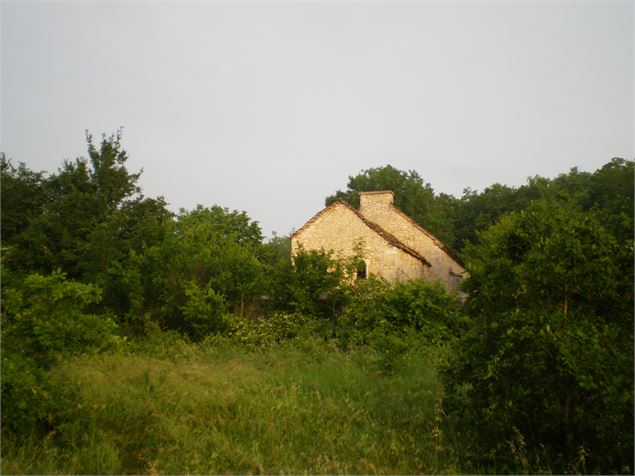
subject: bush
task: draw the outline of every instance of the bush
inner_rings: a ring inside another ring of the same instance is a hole
[[[301,248],[293,257],[293,265],[287,286],[290,309],[295,312],[321,318],[334,319],[346,302],[349,289],[349,282],[350,272],[346,269],[350,264],[346,260],[335,257],[332,252],[311,250],[307,251]]]
[[[115,333],[116,325],[109,317],[86,313],[87,307],[100,301],[100,290],[93,285],[67,280],[65,274],[58,271],[48,276],[37,274],[28,275],[18,289],[4,289],[3,304],[3,348],[11,352],[19,353],[35,361],[37,365],[46,368],[57,362],[66,356],[102,348],[116,342]]]
[[[353,342],[364,344],[388,334],[403,335],[410,332],[416,332],[429,344],[437,344],[453,340],[465,329],[466,319],[462,312],[458,296],[449,293],[438,283],[428,283],[424,281],[410,281],[391,287],[385,282],[375,278],[370,278],[357,283],[353,291],[349,303],[339,321],[338,333],[344,342]]]
[[[195,282],[191,281],[186,287],[185,292],[187,299],[186,304],[182,307],[183,317],[183,326],[191,336],[197,339],[203,338],[207,335],[222,332],[227,328],[227,322],[224,316],[227,310],[227,305],[224,298],[212,289],[209,284],[201,289]]]
[[[309,329],[314,325],[306,316],[298,313],[277,312],[266,318],[255,319],[236,316],[232,316],[229,329],[227,333],[232,339],[236,340],[245,346],[251,349],[264,349],[273,347],[287,341],[293,340],[310,333]]]
[[[471,276],[466,285],[471,292],[467,304],[471,320],[470,329],[456,347],[457,353],[444,375],[447,395],[444,407],[454,420],[469,460],[476,468],[486,464],[490,471],[517,472],[576,472],[629,473],[633,468],[633,356],[632,285],[628,295],[617,291],[632,274],[625,276],[619,269],[628,269],[623,249],[629,246],[632,271],[632,245],[619,242],[601,225],[599,217],[562,203],[536,202],[526,211],[508,216],[482,235],[480,245],[470,248],[469,269]]]
[[[99,301],[99,289],[94,286],[67,280],[64,273],[56,272],[47,277],[37,274],[28,275],[17,289],[3,289],[2,361],[2,416],[3,426],[15,432],[27,434],[38,427],[46,429],[53,424],[53,414],[62,403],[51,395],[47,379],[47,370],[72,355],[103,349],[117,343],[116,326],[110,318],[87,313],[87,308]]]

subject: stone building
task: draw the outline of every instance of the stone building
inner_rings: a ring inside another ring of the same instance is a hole
[[[343,257],[354,256],[356,244],[362,243],[362,254],[365,267],[359,275],[373,274],[394,283],[417,279],[440,282],[448,290],[458,292],[461,281],[466,274],[463,262],[452,250],[393,205],[395,195],[390,191],[360,192],[360,208],[356,209],[342,201],[336,202],[317,213],[301,228],[291,236],[291,250],[294,255],[301,246],[306,250],[320,250],[333,251]]]

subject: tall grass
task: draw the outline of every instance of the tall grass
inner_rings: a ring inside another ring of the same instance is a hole
[[[431,353],[419,346],[397,357],[368,348],[344,352],[321,341],[304,340],[297,345],[284,345],[261,352],[249,352],[227,340],[194,345],[177,342],[160,350],[156,347],[103,355],[78,357],[52,370],[51,383],[67,401],[68,413],[47,438],[18,441],[7,437],[3,439],[2,473],[148,474],[293,473],[335,474],[348,473],[442,473],[457,472],[455,457],[445,444],[439,407],[440,391]]]

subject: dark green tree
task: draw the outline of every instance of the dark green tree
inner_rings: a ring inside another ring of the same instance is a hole
[[[11,240],[12,250],[7,255],[7,264],[14,270],[26,273],[34,271],[47,274],[59,268],[75,279],[85,280],[90,279],[84,266],[91,251],[89,236],[104,223],[138,192],[137,182],[139,174],[129,174],[125,167],[126,155],[120,144],[121,132],[103,138],[99,150],[94,146],[92,136],[87,134],[89,160],[82,158],[65,162],[60,170],[41,183],[31,173],[31,180],[22,180],[23,184],[30,184],[36,196],[44,195],[45,201],[23,217],[21,223],[12,225],[12,229],[21,231]],[[28,173],[22,172],[22,177],[28,177]],[[37,192],[41,186],[44,192]]]
[[[176,220],[165,222],[161,241],[140,251],[132,250],[127,259],[114,269],[114,281],[119,283],[122,296],[129,296],[130,309],[127,320],[136,329],[142,332],[146,321],[156,321],[163,327],[180,330],[196,338],[202,338],[206,332],[216,332],[222,328],[222,316],[229,311],[244,314],[251,304],[262,294],[264,286],[263,266],[259,258],[261,251],[261,233],[257,222],[251,221],[244,212],[232,211],[216,206],[206,208],[199,206],[190,212],[182,210]]]
[[[42,213],[47,200],[45,185],[47,176],[42,172],[35,172],[28,169],[25,164],[21,163],[16,167],[6,158],[5,154],[0,153],[0,202],[2,209],[2,240],[4,246],[11,246],[16,238],[28,225],[33,219]]]
[[[633,367],[632,274],[623,274],[629,260],[632,271],[632,241],[619,240],[602,225],[603,215],[590,211],[583,211],[571,198],[564,200],[546,199],[533,202],[526,210],[504,216],[497,224],[481,235],[478,244],[469,246],[467,252],[470,277],[466,284],[469,297],[467,307],[472,326],[457,347],[458,353],[445,375],[447,392],[446,409],[456,418],[457,432],[462,433],[475,465],[490,464],[499,471],[608,472],[627,472],[632,470],[633,426]],[[625,293],[625,282],[631,282],[631,289]]]

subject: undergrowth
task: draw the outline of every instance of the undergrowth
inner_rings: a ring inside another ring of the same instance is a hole
[[[230,338],[219,338],[196,344],[188,343],[176,335],[156,333],[144,341],[113,352],[72,358],[49,370],[50,397],[64,399],[63,411],[53,416],[52,430],[43,437],[2,437],[2,473],[55,474],[237,474],[309,473],[322,474],[362,473],[366,474],[449,473],[458,472],[456,457],[446,443],[440,406],[441,394],[434,363],[442,354],[441,348],[432,349],[410,342],[405,351],[394,356],[370,347],[343,350],[321,338],[305,338],[262,349],[251,349]]]

